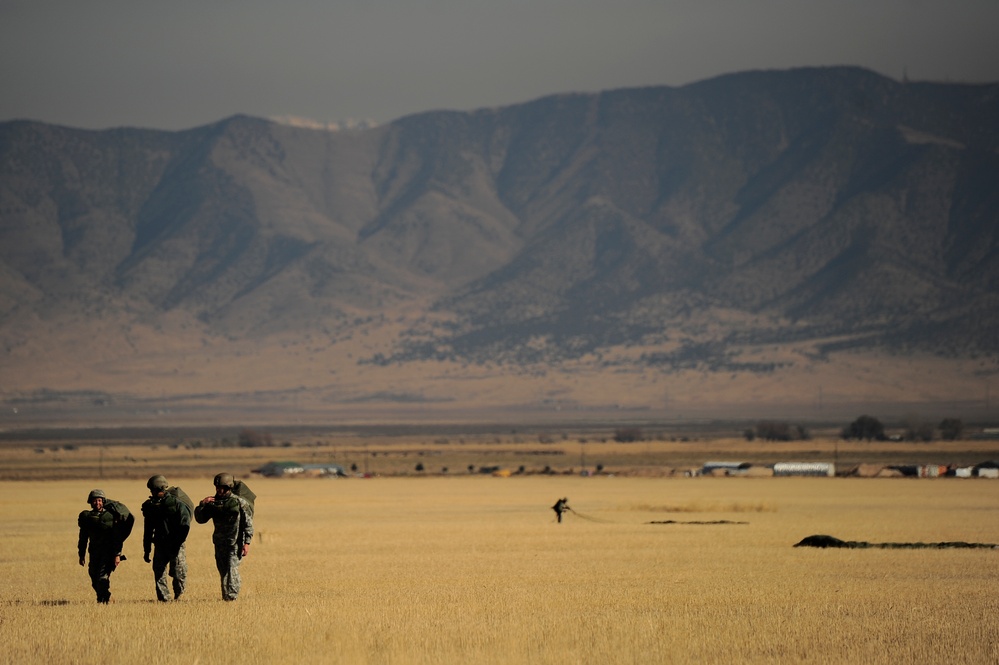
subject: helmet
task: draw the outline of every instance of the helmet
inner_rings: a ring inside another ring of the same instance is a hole
[[[106,495],[104,491],[99,489],[95,489],[90,492],[88,496],[87,503],[92,503],[96,498],[107,499]]]
[[[169,486],[166,478],[162,475],[153,475],[147,482],[147,488],[151,491],[156,492],[154,491],[166,490]]]
[[[234,485],[234,479],[231,473],[220,473],[215,476],[214,481],[215,488],[225,488],[232,489]]]

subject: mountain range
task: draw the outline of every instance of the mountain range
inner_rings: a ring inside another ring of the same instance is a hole
[[[989,404],[989,384],[999,365],[999,85],[899,82],[857,67],[742,72],[680,87],[647,87],[545,97],[528,103],[466,112],[431,111],[375,127],[330,131],[241,116],[181,132],[123,128],[95,132],[25,121],[0,122],[0,395],[12,404],[91,403],[244,403],[258,408],[372,409],[635,408],[658,410],[867,402]]]

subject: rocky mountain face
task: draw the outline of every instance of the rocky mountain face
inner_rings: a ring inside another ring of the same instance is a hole
[[[609,349],[641,348],[632,362],[666,371],[697,367],[711,371],[773,371],[774,360],[739,362],[734,348],[808,341],[817,357],[843,350],[872,349],[957,356],[999,352],[999,86],[896,82],[858,68],[823,68],[734,74],[678,88],[657,87],[554,96],[515,106],[467,112],[428,112],[375,128],[337,132],[298,128],[242,116],[180,133],[129,129],[86,131],[22,121],[0,125],[0,355],[29,354],[22,330],[46,331],[45,322],[106,320],[116,326],[161,326],[169,319],[199,337],[236,341],[344,334],[359,322],[387,321],[402,309],[413,313],[382,348],[356,361],[381,365],[425,360],[522,365],[602,357]]]

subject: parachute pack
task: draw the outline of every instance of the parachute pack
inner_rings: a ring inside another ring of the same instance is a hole
[[[113,515],[113,524],[112,531],[116,540],[122,544],[130,535],[134,525],[134,518],[127,507],[120,502],[109,499],[104,502],[105,510]]]
[[[172,495],[179,501],[185,504],[190,509],[192,516],[193,514],[195,505],[191,498],[179,487],[171,487],[166,490],[167,493]]]
[[[250,516],[252,517],[254,509],[254,503],[256,496],[254,492],[241,480],[236,480],[233,485],[232,493],[244,499],[249,505]]]

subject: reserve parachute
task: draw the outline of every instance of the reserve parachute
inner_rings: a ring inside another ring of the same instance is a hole
[[[134,525],[134,518],[127,507],[121,502],[109,499],[105,499],[104,509],[113,515],[113,522],[112,531],[114,540],[121,544],[130,536]]]
[[[166,490],[167,493],[172,495],[179,501],[185,504],[190,509],[192,516],[193,514],[195,506],[191,498],[179,487],[171,487]]]
[[[236,495],[241,497],[248,503],[250,516],[253,517],[254,507],[254,503],[256,496],[254,492],[241,480],[234,480],[232,492]]]

